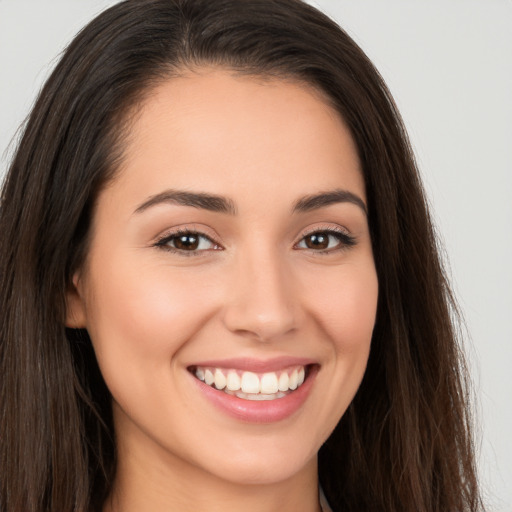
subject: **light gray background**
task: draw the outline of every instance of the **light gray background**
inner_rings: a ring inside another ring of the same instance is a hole
[[[480,470],[489,511],[511,512],[512,506],[512,312],[512,0],[310,0],[338,21],[363,48],[380,70],[395,97],[409,130],[449,261],[453,284],[466,319],[469,333],[467,347],[478,397],[477,408],[480,437],[478,441]],[[116,1],[108,0],[0,0],[0,174],[5,172],[11,151],[7,149],[14,134],[28,112],[43,81],[56,62],[58,54],[75,33],[95,14]]]

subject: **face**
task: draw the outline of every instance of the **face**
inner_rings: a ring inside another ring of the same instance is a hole
[[[336,112],[313,89],[290,82],[237,76],[222,70],[206,70],[164,82],[150,95],[133,124],[118,177],[100,193],[93,220],[91,243],[86,263],[76,275],[68,299],[68,326],[85,326],[90,334],[101,370],[112,395],[115,426],[121,466],[136,460],[141,467],[208,475],[235,483],[269,483],[283,480],[305,471],[316,471],[316,454],[354,397],[365,370],[375,318],[378,289],[367,220],[365,189],[359,159],[350,133]]]

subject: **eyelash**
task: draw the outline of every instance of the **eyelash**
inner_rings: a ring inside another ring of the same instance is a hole
[[[301,243],[306,239],[314,235],[325,235],[336,238],[338,242],[337,246],[333,248],[321,249],[310,249],[308,250],[315,254],[329,254],[338,252],[344,250],[346,250],[356,245],[357,241],[356,238],[340,228],[334,228],[330,226],[325,228],[319,227],[303,234],[299,242],[295,244],[294,248],[300,243]]]
[[[200,256],[204,251],[219,250],[223,248],[211,238],[203,233],[190,229],[180,229],[163,236],[154,243],[154,246],[160,249],[184,256]],[[326,228],[316,228],[304,234],[299,241],[294,245],[294,249],[299,250],[307,250],[315,254],[328,254],[333,253],[353,247],[357,242],[353,236],[341,229],[337,229],[332,227]],[[180,237],[196,237],[199,239],[206,240],[215,246],[212,249],[188,250],[176,248],[169,245],[169,244]],[[324,235],[336,238],[338,242],[337,246],[333,248],[322,249],[298,248],[297,246],[313,235]]]
[[[212,238],[200,232],[190,229],[180,229],[178,230],[164,235],[164,236],[157,240],[154,246],[161,249],[184,256],[197,256],[206,250],[220,250],[220,245],[215,242]],[[167,244],[180,237],[196,237],[207,241],[215,246],[215,249],[190,250],[178,249]]]

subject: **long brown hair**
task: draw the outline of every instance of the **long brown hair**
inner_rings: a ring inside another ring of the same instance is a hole
[[[67,49],[36,102],[2,189],[0,219],[0,405],[0,510],[12,512],[66,512],[99,509],[111,489],[116,463],[109,393],[100,374],[87,332],[65,329],[65,298],[72,274],[84,260],[94,202],[100,189],[114,176],[123,155],[123,143],[130,127],[130,114],[153,85],[196,65],[222,66],[243,73],[304,81],[323,92],[347,123],[357,146],[367,189],[370,228],[379,282],[378,312],[367,371],[355,399],[319,453],[320,481],[334,511],[425,512],[479,511],[481,507],[475,473],[465,370],[453,323],[455,307],[438,255],[436,240],[416,166],[403,124],[385,84],[362,50],[331,19],[299,0],[126,0],[105,11],[80,32]]]

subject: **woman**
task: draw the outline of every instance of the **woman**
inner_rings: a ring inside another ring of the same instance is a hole
[[[1,253],[2,474],[1,509],[10,511],[129,510],[310,510],[455,511],[480,509],[469,428],[463,367],[450,317],[453,303],[440,264],[422,189],[403,127],[386,87],[365,55],[339,27],[313,8],[295,0],[127,0],[102,13],[75,38],[45,86],[32,113],[4,185],[0,221],[3,233]]]

